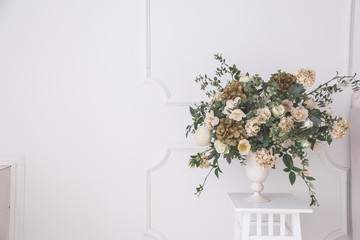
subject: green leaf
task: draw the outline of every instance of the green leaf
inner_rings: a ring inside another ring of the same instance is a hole
[[[220,118],[224,118],[225,116],[221,111],[216,108],[211,109],[214,111],[214,115]]]
[[[219,170],[218,169],[219,168],[215,169],[215,174],[218,179],[219,179]]]
[[[289,154],[285,154],[283,157],[283,161],[286,167],[290,168],[291,169],[293,165],[293,161],[291,156]]]
[[[328,136],[326,139],[326,141],[328,142],[329,146],[333,140],[331,136]]]
[[[263,146],[266,147],[267,147],[270,139],[269,138],[269,132],[268,131],[264,131],[263,138]]]
[[[328,128],[328,126],[323,126],[319,128],[320,133],[321,132],[325,132]]]
[[[310,110],[309,113],[314,116],[318,118],[321,118],[322,117],[321,112],[319,109],[312,109],[314,110]]]
[[[310,176],[305,176],[306,179],[310,181],[312,181],[316,180],[316,179]]]
[[[311,150],[314,150],[314,146],[316,142],[316,139],[309,139],[309,141],[311,144]]]
[[[291,169],[292,170],[295,172],[300,172],[303,170],[299,168],[293,166]]]
[[[193,117],[196,111],[194,110],[196,109],[193,109],[190,105],[189,109],[190,107],[190,112]]]
[[[305,92],[304,86],[301,84],[297,84],[292,86],[291,85],[290,92],[293,94],[297,97],[301,94]]]
[[[224,156],[226,160],[228,163],[229,164],[231,164],[232,159],[230,154],[224,154]]]
[[[252,91],[253,90],[252,83],[253,82],[249,81],[244,83],[244,88],[245,92],[249,92],[248,93]]]
[[[314,116],[310,116],[310,120],[314,123],[314,126],[319,127],[321,123],[321,120],[318,118]]]
[[[255,138],[261,142],[263,142],[263,135],[260,134],[256,136],[257,137]]]
[[[285,172],[290,172],[292,170],[290,168],[286,168],[282,170]]]
[[[295,182],[296,178],[296,174],[294,172],[290,172],[289,175],[289,179],[292,186]]]

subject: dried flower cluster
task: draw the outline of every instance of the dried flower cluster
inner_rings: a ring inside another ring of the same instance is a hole
[[[333,125],[333,129],[332,130],[331,135],[333,139],[338,139],[342,138],[346,135],[350,128],[350,122],[347,120],[340,120]]]
[[[296,82],[305,86],[305,87],[309,87],[313,85],[315,81],[316,76],[316,72],[314,70],[308,69],[299,69],[296,74],[296,78],[297,78]]]
[[[277,158],[277,156],[271,155],[268,150],[264,149],[263,149],[256,151],[255,157],[258,164],[262,167],[266,169],[267,168],[273,168],[275,165]]]

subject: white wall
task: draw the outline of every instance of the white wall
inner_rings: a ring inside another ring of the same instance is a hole
[[[197,73],[212,72],[214,68],[213,53],[222,52],[229,61],[237,63],[245,71],[266,76],[280,68],[292,72],[301,66],[317,69],[319,83],[327,80],[338,70],[344,74],[348,71],[350,0],[293,1],[283,0],[167,1],[163,0],[111,1],[0,0],[0,154],[23,154],[26,159],[26,179],[24,240],[107,240],[152,238],[173,240],[182,239],[232,239],[232,210],[225,193],[229,191],[247,191],[249,184],[243,175],[244,169],[239,166],[223,163],[224,173],[219,182],[212,176],[201,199],[194,198],[192,194],[205,172],[187,169],[188,156],[197,150],[193,140],[184,138],[184,129],[190,120],[186,105],[203,97],[192,80]],[[349,165],[348,138],[335,143],[328,151],[332,157],[312,155],[313,174],[317,177],[317,192],[321,205],[312,216],[303,216],[304,239],[332,239],[348,235],[346,201],[347,192],[342,181],[346,180],[346,169]],[[271,174],[266,186],[267,191],[290,192],[308,202],[305,186],[300,182],[291,188],[280,168]],[[348,118],[350,103],[350,95],[341,95],[333,106],[335,114]],[[332,159],[341,167],[324,167]],[[160,82],[160,87],[149,83]]]
[[[9,207],[10,205],[10,170],[9,166],[0,165],[0,239],[8,239],[9,235],[10,211]]]

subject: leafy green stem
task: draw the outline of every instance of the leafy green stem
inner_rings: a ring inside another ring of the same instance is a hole
[[[200,196],[203,190],[206,183],[207,179],[212,171],[214,170],[214,167],[212,167],[206,176],[204,180],[202,186],[200,183],[200,185],[197,189],[196,187],[197,192],[193,194],[196,195],[197,197],[201,197]]]

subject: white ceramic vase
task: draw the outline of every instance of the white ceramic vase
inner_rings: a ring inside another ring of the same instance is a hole
[[[252,183],[251,184],[251,189],[254,193],[245,199],[249,202],[268,202],[271,200],[268,198],[264,197],[261,193],[261,192],[264,188],[263,183],[267,178],[269,171],[269,169],[265,169],[260,166],[256,161],[255,154],[250,151],[250,152],[246,157],[246,174],[249,179]]]

